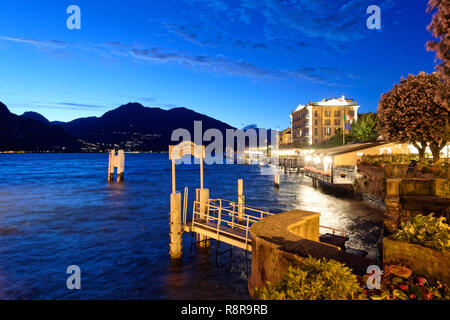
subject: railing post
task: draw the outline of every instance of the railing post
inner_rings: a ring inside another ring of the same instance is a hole
[[[200,189],[199,194],[200,192],[200,219],[203,220],[209,220],[209,216],[208,218],[209,212],[209,189]],[[209,247],[209,241],[207,241],[207,237],[202,235],[200,235],[199,239],[200,243],[200,247]]]
[[[244,213],[245,199],[243,193],[243,179],[239,179],[238,182],[238,221],[241,222]]]
[[[222,206],[222,201],[220,201],[220,203],[218,215],[217,232],[217,240],[219,240],[219,234],[221,222]]]

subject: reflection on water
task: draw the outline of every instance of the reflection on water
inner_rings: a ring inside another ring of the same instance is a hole
[[[168,252],[168,220],[171,170],[167,155],[149,154],[127,154],[124,184],[107,183],[107,154],[6,154],[0,156],[1,173],[0,178],[0,298],[7,299],[248,299],[245,252],[235,248],[232,254],[221,254],[215,263],[215,243],[206,251],[190,251],[190,236],[184,235],[182,264],[171,264]],[[321,212],[321,224],[345,230],[350,236],[350,247],[363,249],[376,256],[375,243],[379,235],[382,211],[360,201],[311,188],[309,179],[298,175],[282,175],[280,190],[274,189],[272,176],[261,176],[258,166],[240,165],[205,166],[205,186],[210,188],[211,197],[237,199],[237,179],[243,178],[247,204],[279,212],[296,208]],[[190,188],[190,203],[199,184],[199,169],[197,165],[179,165],[177,169],[177,189]],[[73,264],[80,266],[82,274],[82,290],[72,292],[66,288],[66,267]],[[222,245],[218,251],[226,250],[228,246]]]

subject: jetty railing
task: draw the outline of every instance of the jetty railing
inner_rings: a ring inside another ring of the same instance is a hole
[[[200,201],[194,201],[193,208],[193,214],[191,224],[192,231],[197,228],[202,228],[214,233],[216,241],[224,237],[242,243],[242,248],[248,251],[251,243],[250,234],[250,228],[252,224],[267,216],[274,215],[266,210],[247,206],[241,207],[235,202],[223,199],[210,199],[206,213],[200,212]]]
[[[242,208],[235,202],[223,199],[210,199],[205,213],[200,211],[200,201],[194,201],[193,206],[193,211],[192,220],[186,222],[186,215],[183,215],[183,223],[193,232],[202,232],[209,237],[241,248],[251,252],[251,246],[250,227],[263,218],[275,215],[267,210],[248,206]],[[343,231],[330,227],[320,226],[320,229],[327,230],[334,235],[339,234],[346,235]]]

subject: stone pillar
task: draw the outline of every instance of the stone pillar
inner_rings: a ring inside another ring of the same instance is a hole
[[[123,182],[124,180],[125,159],[125,157],[124,150],[120,150],[118,151],[117,166],[117,182]]]
[[[171,194],[171,198],[170,225],[170,255],[171,259],[180,259],[182,255],[182,236],[181,213],[181,194],[178,192]]]
[[[119,150],[117,156],[115,150],[112,150],[109,155],[108,174],[108,181],[110,182],[114,181],[114,172],[116,167],[117,169],[117,182],[121,182],[124,181],[125,158],[125,155],[123,150]]]
[[[115,167],[114,163],[115,155],[115,150],[112,150],[109,154],[108,172],[108,182],[112,182],[114,179],[114,173]]]
[[[387,179],[386,184],[386,200],[385,198],[386,211],[383,220],[384,228],[388,233],[392,233],[396,231],[398,227],[398,224],[402,208],[400,200],[401,192],[401,185],[402,179]]]

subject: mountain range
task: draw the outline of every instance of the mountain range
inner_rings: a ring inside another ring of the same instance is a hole
[[[226,129],[235,129],[228,124],[186,108],[175,108],[168,110],[145,107],[138,103],[129,103],[106,113],[100,117],[81,118],[68,122],[50,121],[38,113],[34,112],[26,112],[20,116],[11,113],[6,106],[0,102],[0,151],[59,152],[102,152],[114,148],[119,148],[128,151],[166,151],[171,143],[171,135],[173,131],[179,128],[187,129],[193,138],[194,130],[194,121],[202,121],[202,131],[212,128],[219,130],[225,135]]]

